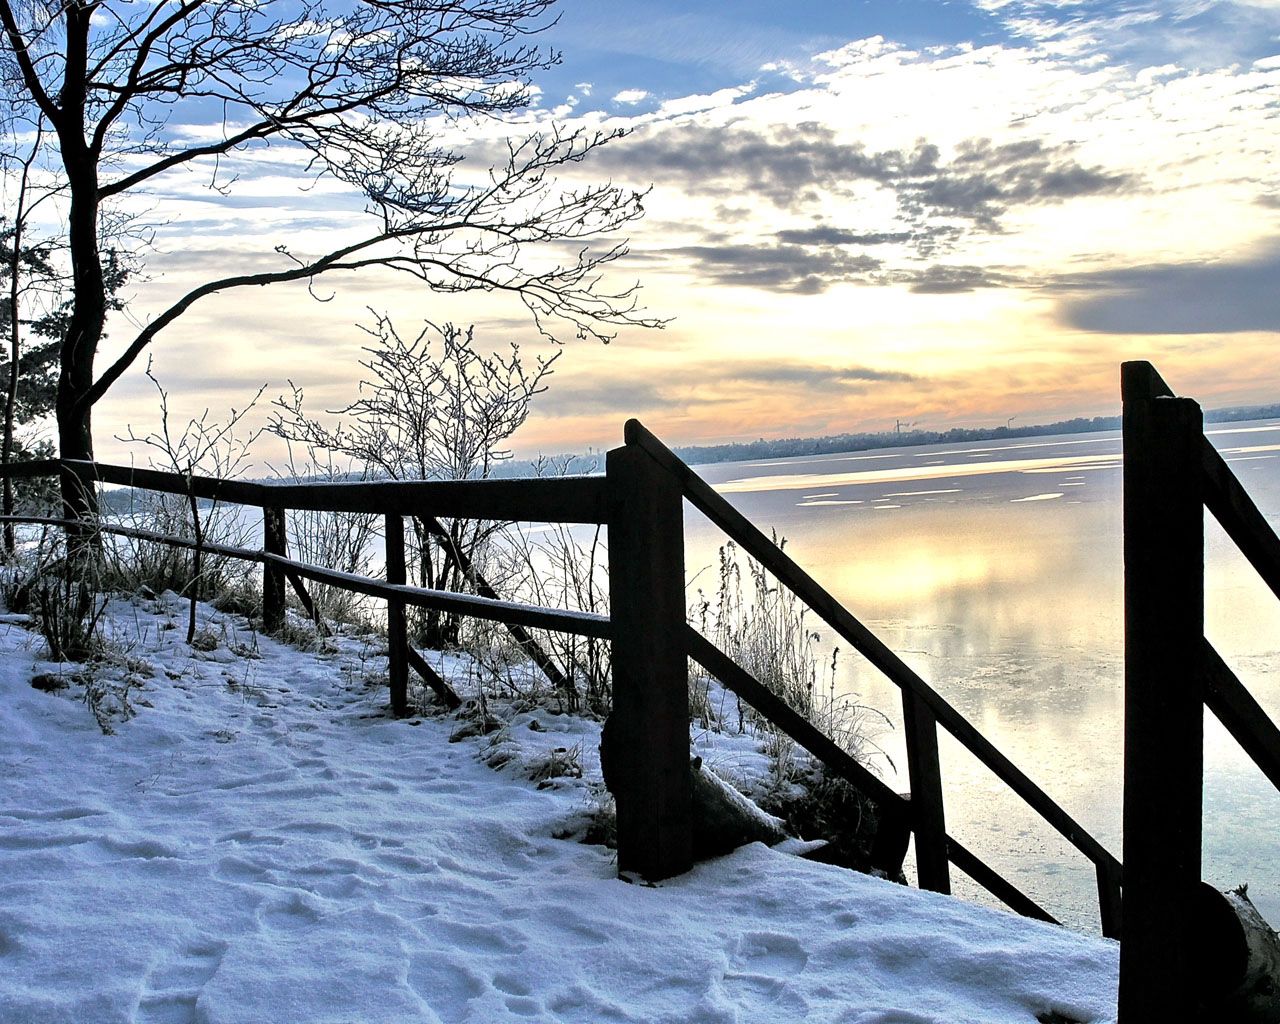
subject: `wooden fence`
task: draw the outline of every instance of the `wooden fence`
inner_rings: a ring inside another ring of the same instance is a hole
[[[1276,596],[1280,598],[1280,540],[1203,432],[1201,409],[1192,399],[1176,397],[1150,363],[1129,361],[1122,366],[1124,469],[1125,647],[1124,861],[1126,866],[1119,994],[1119,1024],[1185,1020],[1196,1003],[1203,949],[1196,912],[1201,876],[1203,765],[1203,707],[1208,706],[1275,786],[1280,789],[1280,732],[1204,636],[1204,508],[1208,509]]]
[[[422,607],[504,623],[555,681],[563,679],[526,630],[537,628],[607,639],[612,635],[609,618],[596,614],[505,602],[474,572],[481,594],[465,594],[406,585],[404,516],[422,517],[431,533],[443,533],[438,517],[604,524],[607,516],[606,481],[598,477],[567,477],[529,480],[393,481],[338,483],[257,483],[69,460],[43,460],[0,467],[0,476],[29,477],[57,475],[67,468],[86,485],[110,484],[262,509],[264,543],[260,550],[203,542],[99,522],[99,531],[263,564],[263,622],[266,632],[278,632],[285,623],[285,583],[290,583],[309,613],[315,610],[303,582],[309,580],[387,601],[390,695],[395,714],[406,713],[408,671],[412,667],[449,707],[459,705],[459,698],[406,641],[405,608]],[[285,510],[364,513],[384,516],[386,579],[376,579],[297,561],[288,556]],[[66,520],[34,517],[7,517],[8,521],[57,526],[71,525]]]
[[[952,864],[1019,913],[1047,921],[1054,918],[947,833],[937,738],[940,725],[1094,864],[1102,932],[1121,938],[1119,1024],[1184,1020],[1195,1003],[1192,908],[1200,881],[1203,705],[1212,710],[1275,785],[1280,788],[1280,732],[1203,636],[1203,508],[1208,508],[1276,595],[1280,598],[1280,540],[1205,436],[1197,403],[1175,396],[1148,362],[1123,365],[1125,624],[1124,870],[1113,856],[843,606],[637,421],[627,422],[624,447],[608,452],[605,476],[491,481],[261,484],[98,464],[51,461],[0,467],[0,476],[42,476],[69,469],[85,480],[259,507],[263,516],[262,550],[228,547],[107,525],[102,530],[262,563],[264,622],[269,631],[283,625],[286,580],[308,604],[304,579],[339,587],[387,601],[392,708],[405,711],[408,669],[413,668],[450,704],[458,698],[407,643],[403,611],[411,605],[503,622],[527,640],[529,627],[611,640],[614,710],[605,731],[618,815],[618,867],[654,880],[680,874],[693,862],[687,664],[692,659],[877,805],[882,828],[872,855],[878,866],[896,872],[914,834],[919,885],[948,893]],[[687,500],[901,689],[911,793],[898,794],[689,625],[686,616],[683,516]],[[405,515],[418,516],[440,535],[439,517],[604,525],[608,527],[610,616],[505,602],[483,580],[476,595],[407,586],[403,534]],[[386,580],[353,575],[288,558],[285,509],[371,513],[386,517]],[[561,670],[536,647],[535,658],[553,680]],[[65,526],[63,519],[12,519]]]
[[[940,724],[1093,863],[1097,876],[1102,930],[1111,937],[1119,934],[1121,869],[1118,861],[835,599],[636,420],[626,423],[624,447],[608,452],[605,476],[495,481],[312,483],[251,483],[92,463],[41,462],[0,469],[12,476],[50,475],[69,468],[84,480],[259,507],[263,516],[262,550],[203,544],[107,524],[103,530],[255,561],[264,565],[263,602],[265,628],[276,631],[283,623],[286,580],[307,606],[306,579],[386,600],[388,609],[391,703],[398,714],[407,708],[407,674],[411,667],[449,704],[458,698],[406,641],[403,609],[414,605],[503,622],[514,629],[540,628],[611,640],[614,710],[606,732],[618,818],[619,868],[655,880],[684,872],[692,862],[692,819],[688,727],[687,663],[691,658],[878,806],[880,829],[872,855],[876,865],[891,873],[900,869],[913,833],[920,886],[947,893],[953,864],[1019,913],[1048,921],[1055,918],[946,832],[937,729]],[[911,794],[898,794],[689,625],[686,618],[683,515],[687,499],[901,689]],[[403,518],[407,514],[438,523],[438,517],[606,525],[609,544],[610,616],[504,602],[489,587],[476,596],[408,586],[405,581]],[[386,579],[372,579],[289,559],[284,522],[285,509],[371,513],[386,517]],[[543,654],[544,670],[553,676],[559,669]]]

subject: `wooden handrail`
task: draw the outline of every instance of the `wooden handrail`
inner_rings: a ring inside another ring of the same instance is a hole
[[[979,858],[949,835],[946,837],[948,857],[957,867],[1015,911],[1023,916],[1055,924],[1060,922]]]
[[[765,686],[691,626],[686,626],[685,639],[689,656],[734,693],[741,697],[777,726],[792,739],[882,807],[910,817],[910,802],[896,792],[776,694]]]
[[[201,545],[203,551],[262,564],[278,566],[301,577],[381,599],[401,600],[408,605],[437,609],[492,621],[513,622],[526,626],[604,639],[612,637],[610,618],[598,614],[520,604],[460,593],[403,585],[395,585],[367,577],[326,568],[260,551],[207,542]],[[100,524],[94,527],[104,533],[142,539],[188,549],[197,547],[194,541],[139,529]],[[42,517],[0,516],[0,521],[64,527],[77,525],[76,520]]]
[[[41,460],[0,466],[0,479],[54,475],[63,467],[72,469],[88,480],[260,507],[285,507],[297,510],[411,515],[426,512],[437,516],[491,520],[599,524],[607,522],[607,484],[603,477],[591,476],[445,481],[398,481],[390,480],[302,483],[264,483],[180,474],[156,470],[74,460]]]
[[[944,728],[1094,864],[1104,864],[1117,878],[1123,870],[1119,861],[991,743],[954,708],[807,573],[651,433],[636,419],[626,422],[626,443],[640,446],[679,481],[688,500],[808,606],[897,686],[912,691],[928,708]]]
[[[1280,730],[1224,661],[1207,639],[1203,639],[1201,648],[1204,702],[1274,785],[1280,790]]]
[[[1275,595],[1280,599],[1280,539],[1220,454],[1207,439],[1202,436],[1200,452],[1204,504]]]

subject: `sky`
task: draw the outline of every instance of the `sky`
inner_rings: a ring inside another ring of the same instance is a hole
[[[518,455],[615,446],[632,415],[673,445],[891,429],[899,422],[933,430],[1117,414],[1119,361],[1151,359],[1175,388],[1210,407],[1280,401],[1280,164],[1280,1],[887,0],[788,3],[565,0],[539,40],[562,51],[563,62],[535,78],[535,104],[517,123],[470,126],[457,135],[476,173],[499,138],[563,124],[629,131],[571,170],[565,184],[606,180],[645,190],[646,217],[628,227],[630,253],[610,269],[612,283],[640,282],[642,303],[663,329],[624,329],[610,345],[571,340],[515,444]],[[154,373],[171,392],[174,417],[239,408],[265,383],[264,404],[294,381],[317,413],[353,399],[367,306],[400,321],[475,322],[478,347],[499,350],[516,341],[528,360],[554,353],[515,304],[461,303],[413,290],[403,279],[325,280],[318,301],[301,288],[239,293],[201,303],[154,345]],[[359,204],[330,182],[304,188],[285,154],[272,151],[236,166],[230,198],[209,190],[200,173],[166,179],[146,200],[160,228],[146,278],[134,286],[129,317],[141,323],[215,262],[260,266],[277,244],[318,248],[359,218]],[[124,452],[112,435],[154,427],[156,394],[138,367],[96,411],[99,456]]]

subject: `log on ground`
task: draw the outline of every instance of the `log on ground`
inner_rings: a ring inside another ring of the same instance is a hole
[[[1280,1024],[1280,938],[1262,917],[1248,897],[1246,887],[1223,893],[1202,882],[1192,909],[1196,956],[1200,966],[1200,1020],[1206,1024],[1230,1021],[1234,1024]]]

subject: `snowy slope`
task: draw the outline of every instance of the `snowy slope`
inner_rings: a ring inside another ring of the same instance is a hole
[[[126,672],[152,673],[130,697],[138,713],[105,737],[82,700],[82,685],[47,694],[29,686],[33,673],[59,670],[39,660],[42,644],[17,624],[0,625],[0,1017],[5,1024],[179,1024],[562,1021],[733,1022],[810,1020],[886,1024],[1034,1021],[1050,1011],[1088,1022],[1113,1016],[1117,957],[1115,944],[807,861],[754,844],[656,888],[619,882],[610,851],[558,836],[578,831],[593,801],[595,725],[541,711],[524,712],[499,734],[450,742],[456,718],[395,721],[385,715],[386,691],[368,677],[386,663],[355,639],[317,657],[252,635],[242,620],[201,610],[218,647],[206,653],[187,648],[177,612],[156,614],[154,602],[115,603],[112,628],[133,643]],[[528,777],[544,751],[580,745],[587,779],[558,779],[541,789]]]

